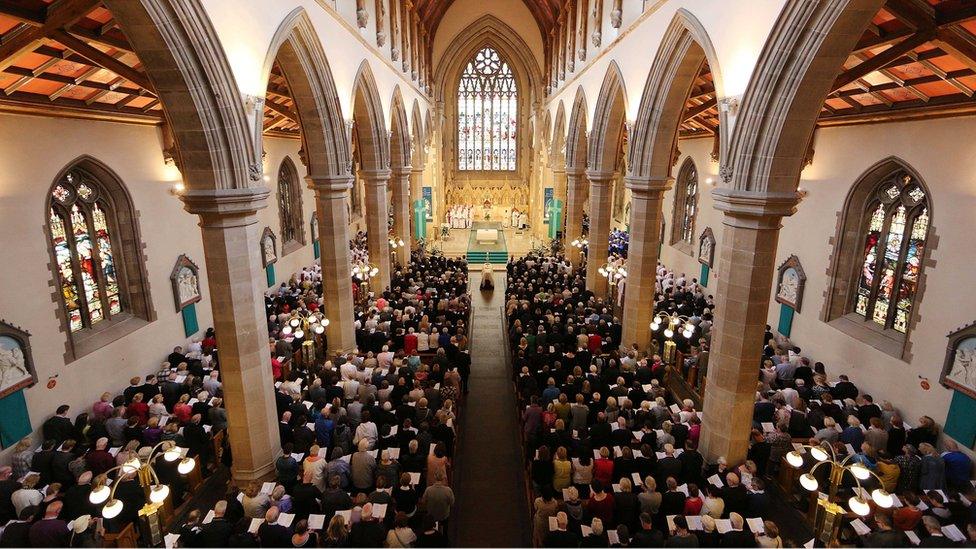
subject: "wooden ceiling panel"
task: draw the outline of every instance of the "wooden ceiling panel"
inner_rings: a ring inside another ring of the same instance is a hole
[[[557,24],[562,5],[566,0],[522,0],[531,13],[544,39]],[[432,40],[441,21],[448,8],[452,5],[454,0],[415,0],[416,8]]]

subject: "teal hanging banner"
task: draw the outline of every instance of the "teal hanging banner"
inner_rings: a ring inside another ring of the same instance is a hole
[[[976,400],[957,390],[953,392],[953,396],[944,427],[945,434],[957,441],[961,445],[971,449],[976,439]]]
[[[418,240],[426,238],[427,231],[426,220],[426,202],[422,199],[414,201],[413,208],[414,230],[414,237]]]
[[[548,235],[550,239],[556,239],[562,227],[562,217],[563,203],[561,200],[553,198],[548,211],[549,216],[548,227],[549,225]]]
[[[544,188],[543,211],[544,215],[543,218],[543,222],[548,225],[552,216],[552,205],[554,198],[554,189],[550,187]]]
[[[314,241],[313,244],[313,249],[314,259],[319,259],[320,257],[320,244],[318,241]]]
[[[266,275],[268,287],[274,286],[276,281],[275,274],[275,269],[274,264],[269,264],[266,268]]]
[[[429,222],[433,221],[433,213],[434,211],[432,195],[432,187],[422,187],[422,199],[424,203],[425,211],[425,220]]]
[[[791,333],[792,323],[795,312],[793,308],[785,304],[781,304],[778,328],[779,333],[786,337],[790,337]]]
[[[710,270],[709,266],[701,263],[701,268],[699,280],[701,286],[705,287],[708,285]]]
[[[199,331],[199,326],[194,302],[194,304],[190,304],[183,308],[181,312],[183,320],[185,336],[188,338]]]
[[[7,396],[0,400],[0,447],[7,448],[13,445],[26,436],[32,431],[23,388]]]

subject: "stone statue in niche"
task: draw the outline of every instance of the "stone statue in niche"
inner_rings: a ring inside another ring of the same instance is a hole
[[[959,391],[972,398],[976,398],[976,321],[947,335],[949,342],[940,381],[943,386]]]
[[[699,250],[698,259],[699,263],[706,265],[710,268],[713,266],[714,258],[715,239],[712,231],[710,227],[706,227],[700,236],[699,245]]]

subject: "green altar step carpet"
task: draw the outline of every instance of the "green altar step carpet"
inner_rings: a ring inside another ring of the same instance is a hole
[[[500,223],[496,222],[474,222],[469,232],[469,240],[466,259],[470,265],[483,264],[487,262],[494,264],[506,264],[508,260],[508,253],[505,240],[505,236]],[[498,240],[494,243],[481,243],[476,240],[477,229],[498,229]]]

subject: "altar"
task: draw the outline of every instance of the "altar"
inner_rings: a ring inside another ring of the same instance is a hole
[[[493,227],[489,229],[476,229],[476,233],[475,237],[477,242],[481,244],[493,244],[497,242],[499,237],[499,231]]]

